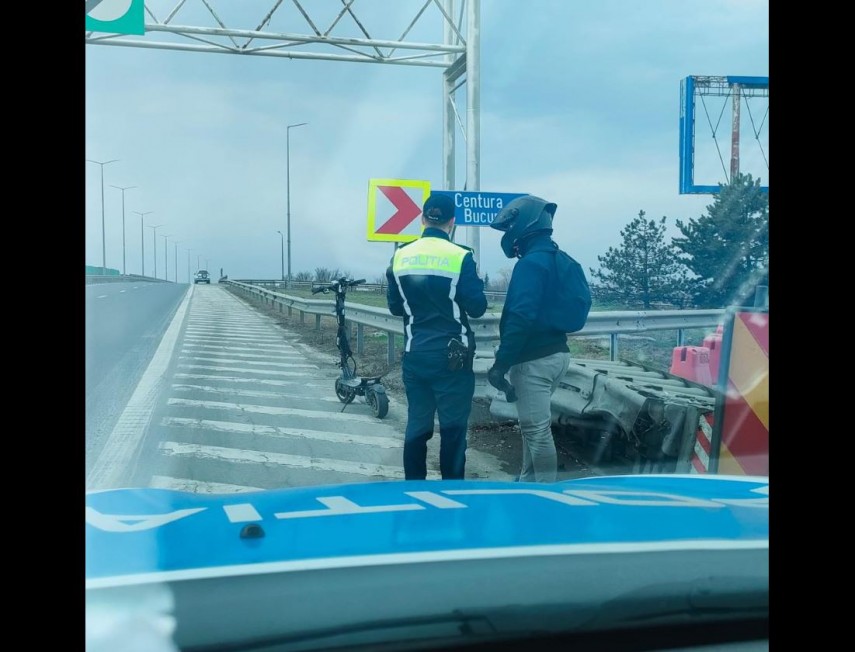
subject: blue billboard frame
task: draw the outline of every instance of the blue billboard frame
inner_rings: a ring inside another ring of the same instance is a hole
[[[720,185],[697,185],[694,181],[695,101],[697,76],[688,76],[681,81],[680,100],[679,145],[679,194],[717,194],[720,189]],[[756,76],[727,76],[723,78],[730,87],[738,83],[742,88],[769,89],[769,78]],[[768,192],[769,186],[761,186],[761,191]]]

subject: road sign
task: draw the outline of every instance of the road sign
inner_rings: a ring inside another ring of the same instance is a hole
[[[455,210],[455,226],[476,226],[485,227],[491,225],[499,211],[513,199],[523,196],[528,193],[499,193],[493,192],[448,190],[450,191],[433,191],[437,194],[449,195],[454,200]]]
[[[85,19],[85,30],[90,31],[105,32],[119,34],[144,34],[144,0],[86,0],[85,7],[86,14]]]
[[[421,180],[393,179],[371,179],[369,183],[367,239],[371,241],[402,242],[410,242],[419,238],[422,230],[420,219],[423,205],[430,193],[430,182]]]

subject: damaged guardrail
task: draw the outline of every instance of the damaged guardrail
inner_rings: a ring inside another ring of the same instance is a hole
[[[677,330],[677,347],[683,344],[683,330],[714,327],[720,323],[725,314],[725,310],[668,310],[664,311],[616,311],[590,312],[585,328],[569,337],[601,336],[606,335],[610,338],[610,360],[618,360],[618,336],[622,334],[636,334],[659,330]],[[281,312],[287,309],[289,316],[296,309],[300,314],[300,321],[304,322],[306,314],[315,316],[316,329],[320,329],[321,317],[326,316],[335,319],[334,301],[303,298],[238,281],[226,281],[222,282],[243,294],[250,296]],[[389,313],[387,309],[368,306],[361,306],[351,303],[346,307],[347,321],[357,325],[356,342],[357,352],[363,353],[364,326],[403,338],[404,331],[402,319]],[[494,343],[498,341],[500,314],[489,313],[479,318],[469,320],[477,342]],[[395,361],[397,354],[393,338],[389,337],[387,360],[390,364]]]
[[[689,472],[689,460],[700,418],[714,410],[715,400],[712,389],[641,365],[618,360],[618,336],[661,330],[677,330],[677,346],[683,345],[683,330],[715,327],[724,319],[725,310],[673,310],[669,311],[622,311],[590,312],[585,328],[569,337],[610,337],[610,360],[574,359],[552,399],[553,423],[596,448],[594,464],[602,464],[617,456],[630,461],[637,472]],[[487,314],[470,322],[478,342],[492,345],[478,348],[474,362],[476,398],[489,400],[491,416],[498,419],[517,420],[516,407],[487,383],[486,373],[493,363],[493,349],[499,338],[499,314]],[[324,316],[335,319],[334,302],[297,297],[238,281],[225,281],[234,290],[290,315],[297,310],[303,323],[306,315],[314,315],[317,330]],[[356,352],[363,353],[364,327],[387,333],[387,359],[390,364],[396,360],[395,336],[404,337],[402,318],[390,315],[387,309],[349,304],[346,319],[357,326]]]

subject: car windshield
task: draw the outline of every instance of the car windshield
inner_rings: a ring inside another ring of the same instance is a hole
[[[397,649],[703,623],[689,644],[724,642],[713,620],[755,624],[766,618],[768,594],[769,0],[604,0],[600,2],[549,0],[87,0],[85,8],[85,415],[87,647],[91,649],[226,650]]]

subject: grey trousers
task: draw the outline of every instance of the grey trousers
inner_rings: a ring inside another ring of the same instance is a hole
[[[517,394],[517,408],[523,443],[523,455],[522,466],[519,482],[555,482],[557,478],[557,456],[551,428],[551,397],[561,380],[567,372],[571,357],[567,351],[511,366],[509,373],[510,381]]]

